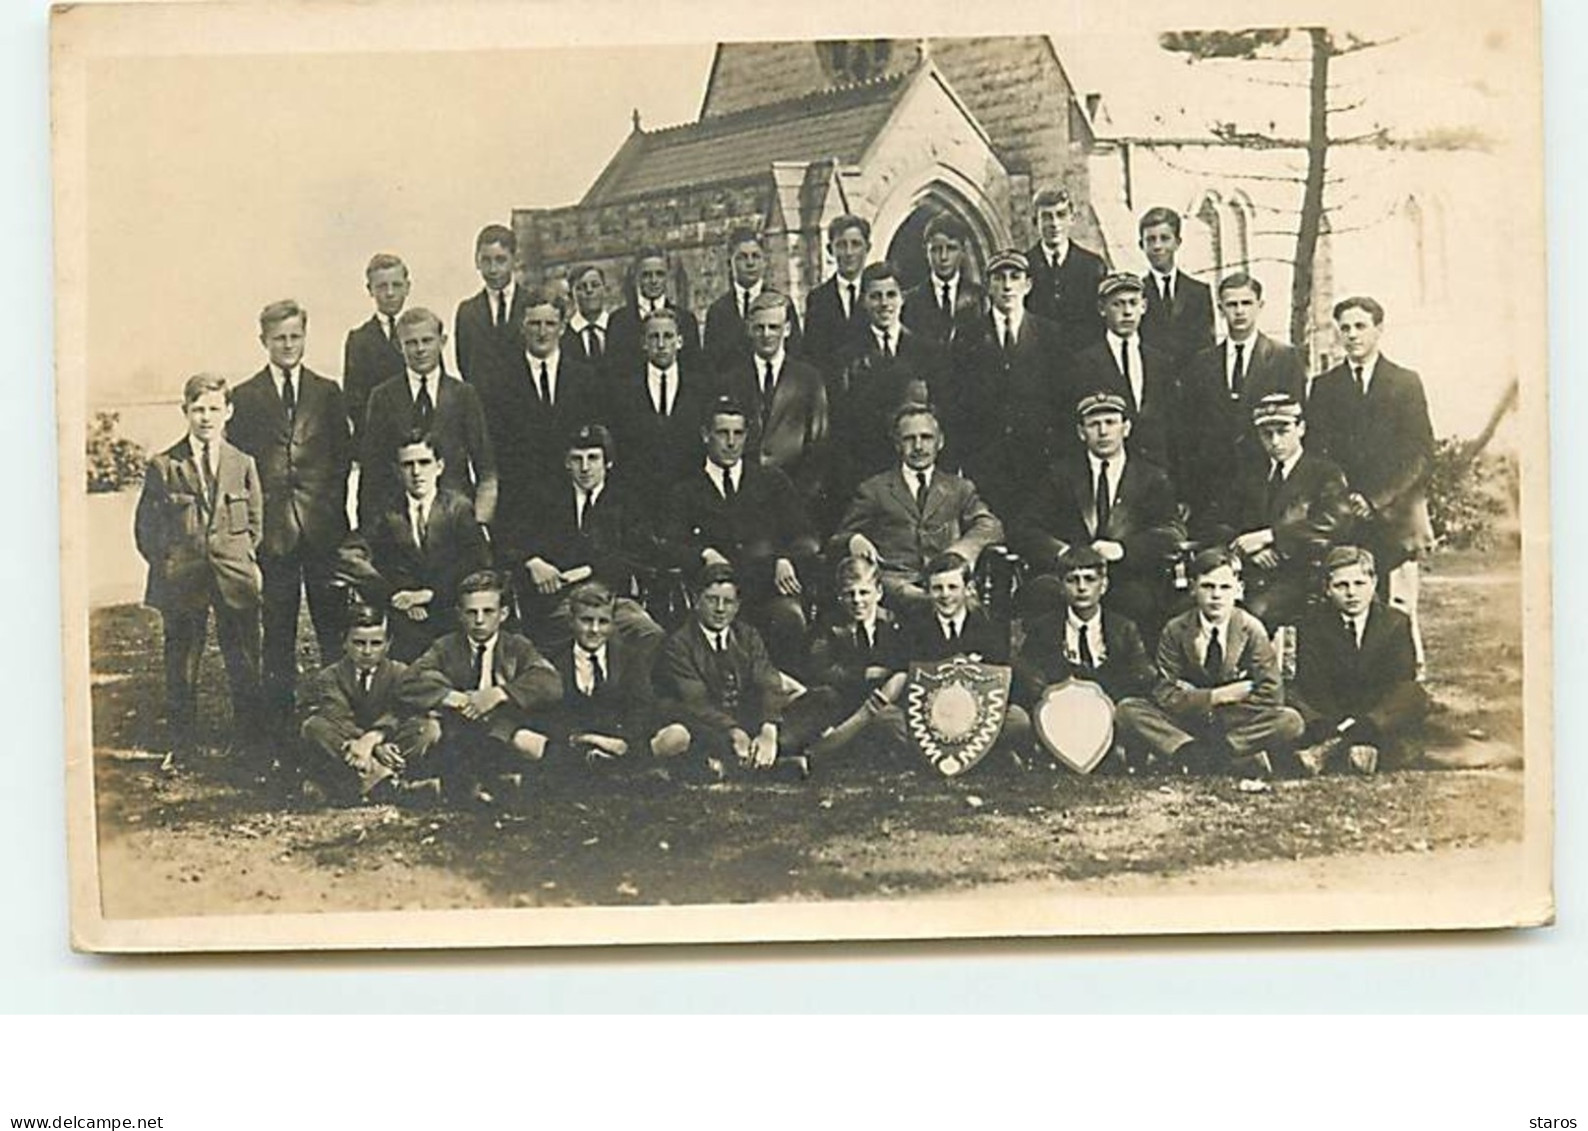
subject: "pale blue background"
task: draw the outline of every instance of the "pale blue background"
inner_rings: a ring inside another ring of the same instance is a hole
[[[111,960],[75,956],[68,949],[61,746],[51,319],[46,13],[37,0],[0,7],[0,137],[4,143],[0,244],[9,258],[0,286],[18,356],[0,364],[10,472],[1,482],[8,521],[0,578],[7,646],[0,650],[6,721],[0,766],[0,1009],[21,1012],[250,1012],[718,1010],[765,1011],[1582,1011],[1588,1002],[1584,780],[1579,744],[1588,728],[1582,715],[1558,718],[1558,894],[1562,924],[1550,930],[1457,937],[1089,942],[945,946],[707,948],[568,954],[523,952],[433,956]],[[1588,14],[1570,0],[1544,4],[1551,235],[1551,324],[1567,331],[1580,321],[1588,293],[1575,266],[1588,258],[1588,220],[1576,192],[1588,170],[1588,86],[1580,77]],[[1557,331],[1552,360],[1559,701],[1568,704],[1585,685],[1584,592],[1571,586],[1586,543],[1576,486],[1588,469],[1588,448],[1574,428],[1588,419],[1579,380],[1585,359],[1579,336]]]

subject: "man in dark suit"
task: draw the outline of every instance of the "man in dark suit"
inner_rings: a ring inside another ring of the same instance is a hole
[[[851,501],[828,548],[829,559],[851,557],[872,561],[881,571],[881,585],[891,607],[900,614],[922,607],[929,601],[924,570],[930,561],[951,551],[974,566],[983,548],[1003,539],[1003,525],[978,495],[974,483],[936,466],[943,443],[942,431],[934,410],[924,404],[907,404],[894,415],[894,440],[901,464],[864,480]]]
[[[1372,553],[1355,546],[1336,546],[1324,562],[1326,606],[1319,606],[1298,630],[1294,702],[1306,721],[1308,745],[1296,753],[1305,772],[1315,776],[1343,751],[1351,770],[1368,775],[1376,770],[1381,752],[1414,753],[1429,701],[1423,686],[1416,681],[1417,659],[1410,620],[1404,613],[1375,600],[1376,568]]]
[[[766,255],[759,234],[750,227],[737,227],[730,232],[727,245],[731,283],[728,291],[716,299],[707,310],[704,328],[704,351],[710,371],[719,374],[750,356],[751,350],[746,328],[751,305],[765,290]],[[795,354],[801,353],[801,331],[799,317],[791,300],[783,296],[787,323],[786,347]]]
[[[835,455],[831,497],[840,507],[862,480],[883,470],[891,462],[893,413],[904,403],[931,403],[948,398],[949,370],[947,351],[904,327],[900,320],[903,298],[896,266],[886,261],[870,264],[862,271],[861,294],[868,318],[868,328],[840,350],[836,375],[829,387]]]
[[[476,238],[475,263],[484,283],[482,290],[459,304],[455,317],[455,352],[459,373],[464,381],[483,383],[510,371],[522,353],[520,333],[523,314],[523,295],[514,278],[514,264],[517,248],[516,236],[510,228],[494,223],[482,229]]]
[[[1107,327],[1103,340],[1091,344],[1075,355],[1073,390],[1081,398],[1102,389],[1124,398],[1132,424],[1130,451],[1156,464],[1171,476],[1171,483],[1177,479],[1180,423],[1178,377],[1171,357],[1143,342],[1138,332],[1142,309],[1143,282],[1133,274],[1121,273],[1109,275],[1098,287],[1097,305]]]
[[[391,610],[392,650],[395,659],[409,663],[425,651],[436,638],[456,628],[455,599],[461,579],[490,565],[490,553],[470,499],[454,489],[439,486],[445,475],[445,461],[433,439],[416,430],[393,451],[403,491],[401,499],[390,502],[368,525],[361,524],[360,534],[366,542],[383,591],[368,596]]]
[[[699,428],[712,398],[712,385],[697,368],[698,357],[687,360],[682,356],[678,312],[666,307],[646,319],[643,358],[621,374],[612,408],[623,467],[620,476],[643,504],[658,512],[664,507],[670,487],[698,470],[703,454]]]
[[[403,373],[382,384],[370,396],[361,433],[361,463],[358,498],[359,527],[375,524],[386,510],[402,506],[404,489],[393,454],[416,431],[427,435],[445,468],[441,485],[471,501],[476,521],[483,525],[493,522],[499,495],[497,463],[479,388],[444,373],[442,355],[446,340],[438,316],[423,308],[411,308],[397,319],[399,341],[405,360]]]
[[[263,525],[263,497],[255,461],[222,437],[233,408],[226,379],[203,374],[188,378],[182,401],[188,432],[181,441],[149,460],[135,514],[135,545],[149,567],[144,603],[160,612],[162,620],[167,725],[173,755],[186,753],[193,745],[199,668],[212,607],[231,694],[234,730],[244,741],[252,738],[260,721],[258,713],[260,651],[259,609],[262,585],[257,560]]]
[[[261,339],[269,358],[267,366],[236,389],[227,438],[256,461],[263,492],[264,530],[258,558],[263,577],[263,708],[267,727],[284,739],[292,717],[297,672],[296,649],[300,599],[306,593],[323,666],[341,655],[343,601],[333,586],[337,550],[347,532],[347,499],[352,443],[341,387],[303,366],[307,313],[292,299],[265,306],[260,316]]]
[[[951,444],[945,460],[973,479],[995,511],[1011,514],[1024,496],[1032,467],[1047,467],[1059,453],[1079,449],[1073,428],[1070,362],[1054,325],[1027,311],[1023,301],[1031,286],[1025,253],[1006,249],[995,254],[988,265],[988,286],[992,309],[971,327],[956,335],[951,349],[952,381],[946,403],[940,405]]]
[[[543,286],[525,288],[520,340],[524,348],[518,357],[480,388],[492,434],[501,439],[496,456],[500,486],[499,522],[508,545],[520,540],[537,495],[552,484],[565,481],[564,461],[569,439],[586,424],[606,421],[611,413],[593,370],[561,352],[560,345],[567,322],[568,299],[560,292]]]
[[[1097,309],[1098,286],[1108,272],[1101,256],[1071,241],[1068,235],[1075,219],[1074,206],[1067,189],[1049,187],[1038,192],[1032,203],[1040,240],[1027,251],[1032,284],[1025,303],[1031,312],[1059,325],[1063,345],[1073,353],[1102,338],[1104,328]]]
[[[647,246],[640,249],[633,265],[627,290],[628,302],[612,313],[609,320],[610,338],[609,363],[618,374],[626,374],[641,364],[646,356],[645,340],[646,322],[651,314],[663,310],[672,311],[678,341],[676,348],[677,355],[686,366],[693,366],[701,347],[700,326],[694,314],[668,297],[670,269],[666,252],[658,246]]]
[[[1177,267],[1176,258],[1181,242],[1181,217],[1176,211],[1155,206],[1144,213],[1139,222],[1139,244],[1148,262],[1149,270],[1143,280],[1146,285],[1145,308],[1140,325],[1140,333],[1144,341],[1169,355],[1178,369],[1199,352],[1214,345],[1212,293],[1207,284],[1187,275]]]
[[[398,341],[396,323],[410,292],[410,278],[405,263],[395,255],[380,253],[372,257],[366,269],[366,286],[377,308],[370,319],[348,333],[344,347],[343,390],[356,446],[364,420],[367,402],[372,391],[389,378],[402,375],[405,362]]]
[[[746,330],[751,355],[734,360],[719,376],[718,392],[746,408],[750,415],[746,457],[787,474],[808,505],[816,505],[825,485],[830,427],[826,385],[820,370],[789,353],[787,345],[790,330],[788,301],[775,292],[764,290],[752,300]]]
[[[1307,425],[1299,402],[1284,393],[1267,396],[1254,408],[1253,421],[1267,456],[1266,465],[1247,466],[1237,470],[1214,510],[1202,540],[1227,544],[1242,557],[1247,609],[1272,629],[1295,624],[1316,589],[1316,570],[1332,543],[1348,537],[1353,519],[1346,480],[1336,464],[1303,448]]]
[[[1074,546],[1091,546],[1110,566],[1109,604],[1135,622],[1150,645],[1162,620],[1167,560],[1185,536],[1176,513],[1173,491],[1162,469],[1131,452],[1128,442],[1132,426],[1123,397],[1113,393],[1100,393],[1083,400],[1077,410],[1078,428],[1086,449],[1082,454],[1061,459],[1032,492],[1011,533],[1011,545],[1029,563],[1035,577],[1026,587],[1023,604],[1029,613],[1056,612],[1063,607],[1062,583],[1056,571],[1062,555]]]
[[[870,253],[871,227],[869,221],[850,213],[832,219],[827,228],[828,250],[837,266],[835,274],[810,292],[806,302],[804,350],[806,357],[830,379],[835,373],[840,351],[849,340],[866,329],[868,322],[860,291],[860,277]]]
[[[575,308],[564,333],[561,348],[562,354],[591,367],[604,386],[614,371],[608,364],[610,341],[610,312],[606,309],[607,285],[605,272],[599,265],[585,264],[572,267],[567,277]]]
[[[940,213],[927,222],[924,235],[926,257],[929,269],[929,277],[905,295],[902,321],[912,331],[942,346],[949,346],[962,331],[976,327],[986,310],[986,292],[966,271],[966,251],[971,241],[971,232],[964,222],[949,213]]]
[[[707,458],[693,473],[672,486],[660,534],[665,556],[690,575],[711,564],[731,564],[742,584],[749,617],[764,627],[773,659],[786,670],[797,673],[804,667],[806,627],[804,607],[807,587],[813,584],[817,542],[799,493],[782,472],[743,460],[748,429],[746,411],[724,397],[713,404],[701,432]]]
[[[1262,308],[1262,285],[1257,279],[1239,272],[1221,280],[1217,291],[1227,333],[1223,343],[1196,354],[1181,373],[1182,434],[1179,492],[1191,510],[1194,523],[1205,522],[1207,510],[1232,474],[1263,462],[1262,449],[1252,425],[1252,411],[1264,397],[1283,393],[1302,403],[1306,393],[1306,366],[1300,351],[1264,335],[1256,328]]]

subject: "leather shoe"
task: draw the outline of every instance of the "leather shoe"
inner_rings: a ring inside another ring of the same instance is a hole
[[[1348,759],[1352,771],[1360,775],[1371,775],[1376,772],[1379,756],[1379,751],[1377,747],[1369,744],[1355,744],[1348,749]]]
[[[1306,777],[1318,777],[1327,767],[1330,761],[1336,757],[1342,744],[1342,739],[1338,736],[1333,736],[1317,743],[1296,749],[1296,757]]]

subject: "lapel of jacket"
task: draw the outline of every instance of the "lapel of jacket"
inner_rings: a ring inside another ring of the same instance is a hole
[[[200,451],[188,437],[182,441],[182,450],[174,454],[174,465],[184,487],[199,500],[200,512],[207,526],[213,525],[215,507],[215,494],[204,489],[204,478],[199,465]],[[218,452],[215,486],[218,491],[220,476],[220,462]]]
[[[1119,471],[1110,508],[1109,522],[1104,533],[1117,538],[1120,531],[1129,529],[1131,524],[1128,520],[1137,490],[1141,472],[1140,457],[1132,458],[1126,457],[1123,468]]]
[[[1095,496],[1091,465],[1087,455],[1083,453],[1077,457],[1072,457],[1069,474],[1065,475],[1077,513],[1084,528],[1095,533]]]

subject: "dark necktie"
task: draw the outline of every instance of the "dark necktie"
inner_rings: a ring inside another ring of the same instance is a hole
[[[586,354],[593,360],[600,360],[603,354],[603,349],[599,327],[591,324],[585,328],[585,334]]]
[[[1245,373],[1245,343],[1235,343],[1234,348],[1235,353],[1231,376],[1230,390],[1232,399],[1239,400],[1243,394]]]
[[[1160,296],[1165,306],[1172,306],[1172,297],[1171,277],[1167,275],[1159,277]]]
[[[763,359],[758,362],[761,367],[761,394],[764,402],[770,401],[774,385],[773,372],[771,362]]]
[[[484,668],[486,645],[475,642],[472,666],[472,684],[470,690],[475,690],[480,687],[485,673]]]
[[[947,640],[952,643],[958,643],[961,634],[960,627],[955,621],[948,621],[945,625]]]
[[[499,328],[505,325],[507,318],[507,311],[505,291],[499,291],[494,293],[495,319],[495,325]]]
[[[1095,491],[1096,536],[1102,537],[1107,527],[1111,513],[1111,496],[1108,477],[1110,460],[1104,459],[1100,462]]]
[[[668,415],[668,372],[664,370],[659,373],[659,387],[657,407],[658,415],[665,417]]]
[[[736,500],[737,492],[731,468],[722,468],[722,474],[723,496],[726,503],[730,505]]]
[[[576,493],[576,529],[582,533],[585,525],[585,516],[590,504],[590,492],[580,489]]]
[[[857,294],[857,285],[853,283],[848,283],[846,287],[848,297],[847,310],[847,316],[853,319],[858,301]]]
[[[284,378],[281,393],[283,405],[290,424],[295,414],[296,398],[294,384],[292,375],[289,371],[284,373]]]
[[[207,508],[213,506],[215,495],[215,480],[211,465],[211,450],[209,442],[204,442],[201,446],[201,450],[199,460],[201,483]]]
[[[1282,465],[1275,461],[1271,467],[1271,471],[1266,484],[1265,512],[1272,521],[1274,517],[1274,512],[1279,493],[1284,481]]]
[[[854,629],[854,640],[857,651],[864,656],[869,655],[872,649],[871,639],[864,624],[857,624]]]
[[[1224,663],[1224,649],[1220,639],[1220,631],[1215,627],[1210,629],[1209,638],[1205,654],[1204,667],[1208,675],[1216,679],[1221,678],[1221,674]]]
[[[414,539],[416,546],[422,550],[426,547],[426,515],[423,503],[416,502],[413,507],[412,515]]]
[[[385,323],[387,340],[394,346],[397,346],[396,327],[395,318],[388,318]]]
[[[1077,628],[1078,642],[1078,655],[1080,665],[1084,668],[1090,670],[1096,667],[1094,656],[1089,643],[1090,637],[1089,627],[1083,623]]]
[[[1140,405],[1136,402],[1136,398],[1131,381],[1130,360],[1130,353],[1128,340],[1120,339],[1119,360],[1120,372],[1133,410],[1139,411]]]
[[[1364,372],[1362,366],[1353,364],[1351,367],[1355,389],[1358,397],[1365,397],[1366,393],[1364,379]]]
[[[952,309],[950,287],[948,283],[944,281],[940,288],[940,309],[945,316],[952,316]]]
[[[359,680],[362,693],[366,697],[371,693],[372,689],[373,672],[368,670],[359,672]]]
[[[881,352],[884,359],[891,359],[895,356],[891,334],[884,333],[881,338]]]
[[[415,402],[415,409],[416,423],[421,430],[428,430],[432,422],[434,413],[434,404],[428,388],[429,382],[428,375],[421,377],[419,390]]]
[[[547,364],[543,361],[536,364],[536,376],[537,388],[541,399],[548,408],[552,406],[552,396],[548,369]]]
[[[1015,343],[1015,338],[1012,323],[1009,319],[1005,318],[1003,322],[1002,346],[1005,354],[1012,353]]]
[[[919,512],[924,515],[926,506],[929,482],[928,477],[925,472],[915,471],[913,473],[915,480],[914,500]]]
[[[739,312],[742,321],[748,321],[749,308],[751,299],[748,291],[739,291]]]
[[[586,696],[593,698],[599,694],[605,682],[605,673],[598,653],[591,652],[587,654],[591,671],[591,686]]]

